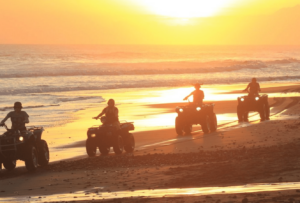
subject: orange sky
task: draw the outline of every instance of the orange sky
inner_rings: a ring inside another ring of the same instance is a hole
[[[300,45],[300,0],[211,0],[204,4],[197,0],[11,0],[0,0],[0,44],[162,44],[229,45]]]

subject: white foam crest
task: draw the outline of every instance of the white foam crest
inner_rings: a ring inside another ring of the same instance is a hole
[[[299,60],[291,58],[292,59],[286,59],[270,61],[251,60],[249,61],[237,61],[233,60],[204,62],[192,61],[181,61],[173,62],[175,61],[148,63],[77,63],[73,62],[63,63],[24,64],[20,64],[0,65],[0,78],[14,78],[56,76],[91,76],[95,75],[99,76],[114,75],[139,75],[182,74],[212,73],[214,73],[237,71],[247,69],[264,69],[270,67],[281,68],[287,66],[299,68],[300,64]]]

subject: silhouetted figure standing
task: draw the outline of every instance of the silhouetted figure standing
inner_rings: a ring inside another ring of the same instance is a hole
[[[252,82],[249,83],[247,87],[244,91],[245,91],[249,92],[249,96],[258,96],[260,91],[261,91],[259,83],[258,84],[256,78],[252,78]]]
[[[204,93],[201,89],[200,91],[201,85],[198,83],[197,82],[194,86],[195,88],[196,89],[182,100],[187,100],[189,97],[193,95],[193,103],[197,105],[201,105],[202,107],[204,97]]]

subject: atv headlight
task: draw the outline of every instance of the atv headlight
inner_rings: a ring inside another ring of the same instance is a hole
[[[179,112],[183,112],[183,109],[181,108],[180,107]]]
[[[242,102],[246,99],[243,98],[241,98],[240,101]]]
[[[22,142],[24,139],[23,135],[22,137],[21,135],[19,138],[19,142],[20,140]]]
[[[94,138],[95,136],[96,138],[96,134],[91,134],[90,137]]]
[[[259,97],[255,97],[255,100],[258,101],[259,99]]]
[[[196,110],[199,111],[201,110],[201,107],[197,107]]]

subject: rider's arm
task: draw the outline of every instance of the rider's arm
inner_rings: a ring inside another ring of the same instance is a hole
[[[258,86],[258,91],[261,92],[261,89],[259,83]]]
[[[250,87],[250,83],[249,83],[245,90],[243,91],[248,91],[248,90]]]
[[[1,124],[4,124],[7,119],[11,117],[10,113],[8,113],[6,117],[1,121]]]
[[[194,91],[191,93],[182,100],[187,100],[190,96],[194,94]]]
[[[25,114],[24,123],[29,123],[29,116],[25,111]]]
[[[103,115],[104,113],[105,115],[105,112],[106,108],[104,108],[100,114],[96,117],[95,118],[97,119]]]
[[[24,123],[29,123],[29,118],[27,117],[24,121]]]
[[[116,110],[114,112],[115,116],[118,117],[118,108],[116,108]]]

